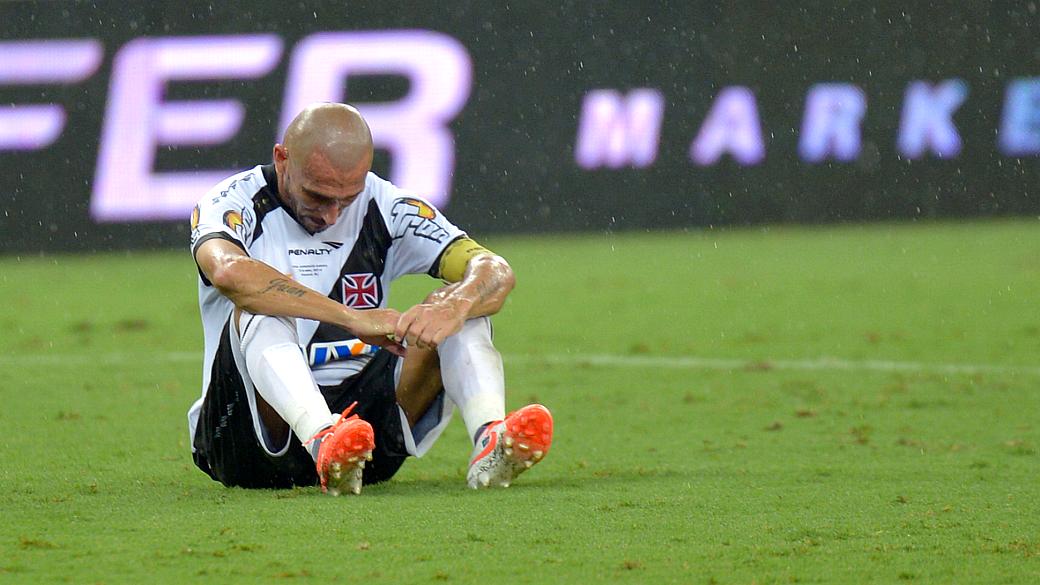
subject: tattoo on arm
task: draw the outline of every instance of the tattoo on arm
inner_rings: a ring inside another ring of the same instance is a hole
[[[496,287],[490,283],[483,281],[479,281],[477,284],[476,289],[479,296],[478,299],[478,303],[482,303],[488,299],[495,291]]]
[[[267,293],[273,291],[281,292],[298,298],[302,297],[306,294],[307,289],[297,286],[290,280],[282,278],[271,279],[265,288],[260,291],[261,294]]]

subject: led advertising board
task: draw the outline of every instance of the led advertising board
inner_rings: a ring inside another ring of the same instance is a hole
[[[6,186],[0,234],[4,252],[184,246],[191,207],[214,183],[235,172],[270,160],[271,147],[300,108],[314,101],[347,101],[359,107],[373,128],[377,151],[375,172],[427,197],[472,233],[647,229],[772,222],[812,222],[1040,214],[1034,189],[1040,145],[1040,46],[1036,14],[976,4],[915,11],[899,4],[841,5],[814,11],[691,3],[671,5],[528,4],[485,7],[465,1],[423,8],[401,3],[285,3],[262,0],[246,3],[156,2],[130,8],[118,3],[6,2],[0,8],[8,33],[0,43],[0,154]]]

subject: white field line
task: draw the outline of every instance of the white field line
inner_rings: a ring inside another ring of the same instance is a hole
[[[584,365],[600,367],[645,368],[760,371],[777,370],[843,371],[897,372],[918,373],[961,374],[993,373],[1031,375],[1040,376],[1040,367],[992,364],[938,363],[905,361],[855,360],[831,357],[823,357],[804,359],[770,359],[754,360],[730,358],[714,358],[683,356],[651,356],[608,354],[560,354],[540,356],[527,354],[505,356],[506,363],[513,361],[536,364],[541,363],[564,365]]]
[[[596,354],[562,353],[545,355],[529,354],[508,354],[504,356],[506,364],[539,364],[612,368],[713,370],[730,371],[756,371],[779,370],[813,371],[888,372],[955,374],[995,373],[1002,374],[1040,376],[1040,366],[1015,365],[867,360],[855,360],[831,357],[800,359],[767,359],[757,360],[684,356],[657,356],[622,354]],[[201,363],[202,352],[164,352],[112,353],[95,355],[80,353],[44,353],[33,355],[0,355],[0,367],[51,367],[92,365],[111,366],[138,365],[144,367],[152,363]]]

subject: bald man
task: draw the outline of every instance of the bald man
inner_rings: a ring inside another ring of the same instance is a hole
[[[188,412],[193,458],[198,467],[227,486],[278,488],[319,484],[327,494],[360,493],[361,485],[390,479],[409,455],[422,456],[433,445],[458,407],[473,443],[466,483],[473,488],[504,486],[544,457],[551,445],[553,421],[547,408],[531,404],[505,417],[502,361],[491,340],[490,316],[500,310],[515,281],[508,263],[471,239],[419,195],[402,190],[370,172],[374,148],[369,128],[357,110],[344,104],[314,104],[299,114],[273,149],[273,164],[259,166],[221,181],[194,208],[191,220],[191,249],[199,270],[198,287],[205,342],[202,394]],[[401,313],[385,307],[391,282],[402,275],[424,273],[442,281],[423,302]]]

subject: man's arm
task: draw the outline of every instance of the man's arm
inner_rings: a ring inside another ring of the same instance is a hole
[[[395,330],[395,338],[400,341],[406,340],[420,348],[435,348],[446,338],[458,332],[466,319],[495,314],[503,307],[506,298],[515,286],[515,277],[509,264],[499,256],[488,252],[469,258],[461,280],[447,285],[431,293],[422,304],[416,305],[401,315]]]
[[[389,309],[361,311],[351,309],[314,290],[300,284],[265,263],[249,257],[236,245],[226,240],[214,238],[204,242],[195,253],[196,262],[204,275],[219,291],[241,309],[256,314],[302,318],[329,323],[346,329],[367,343],[383,346],[395,353],[401,354],[402,347],[389,339],[398,320],[398,312]]]

